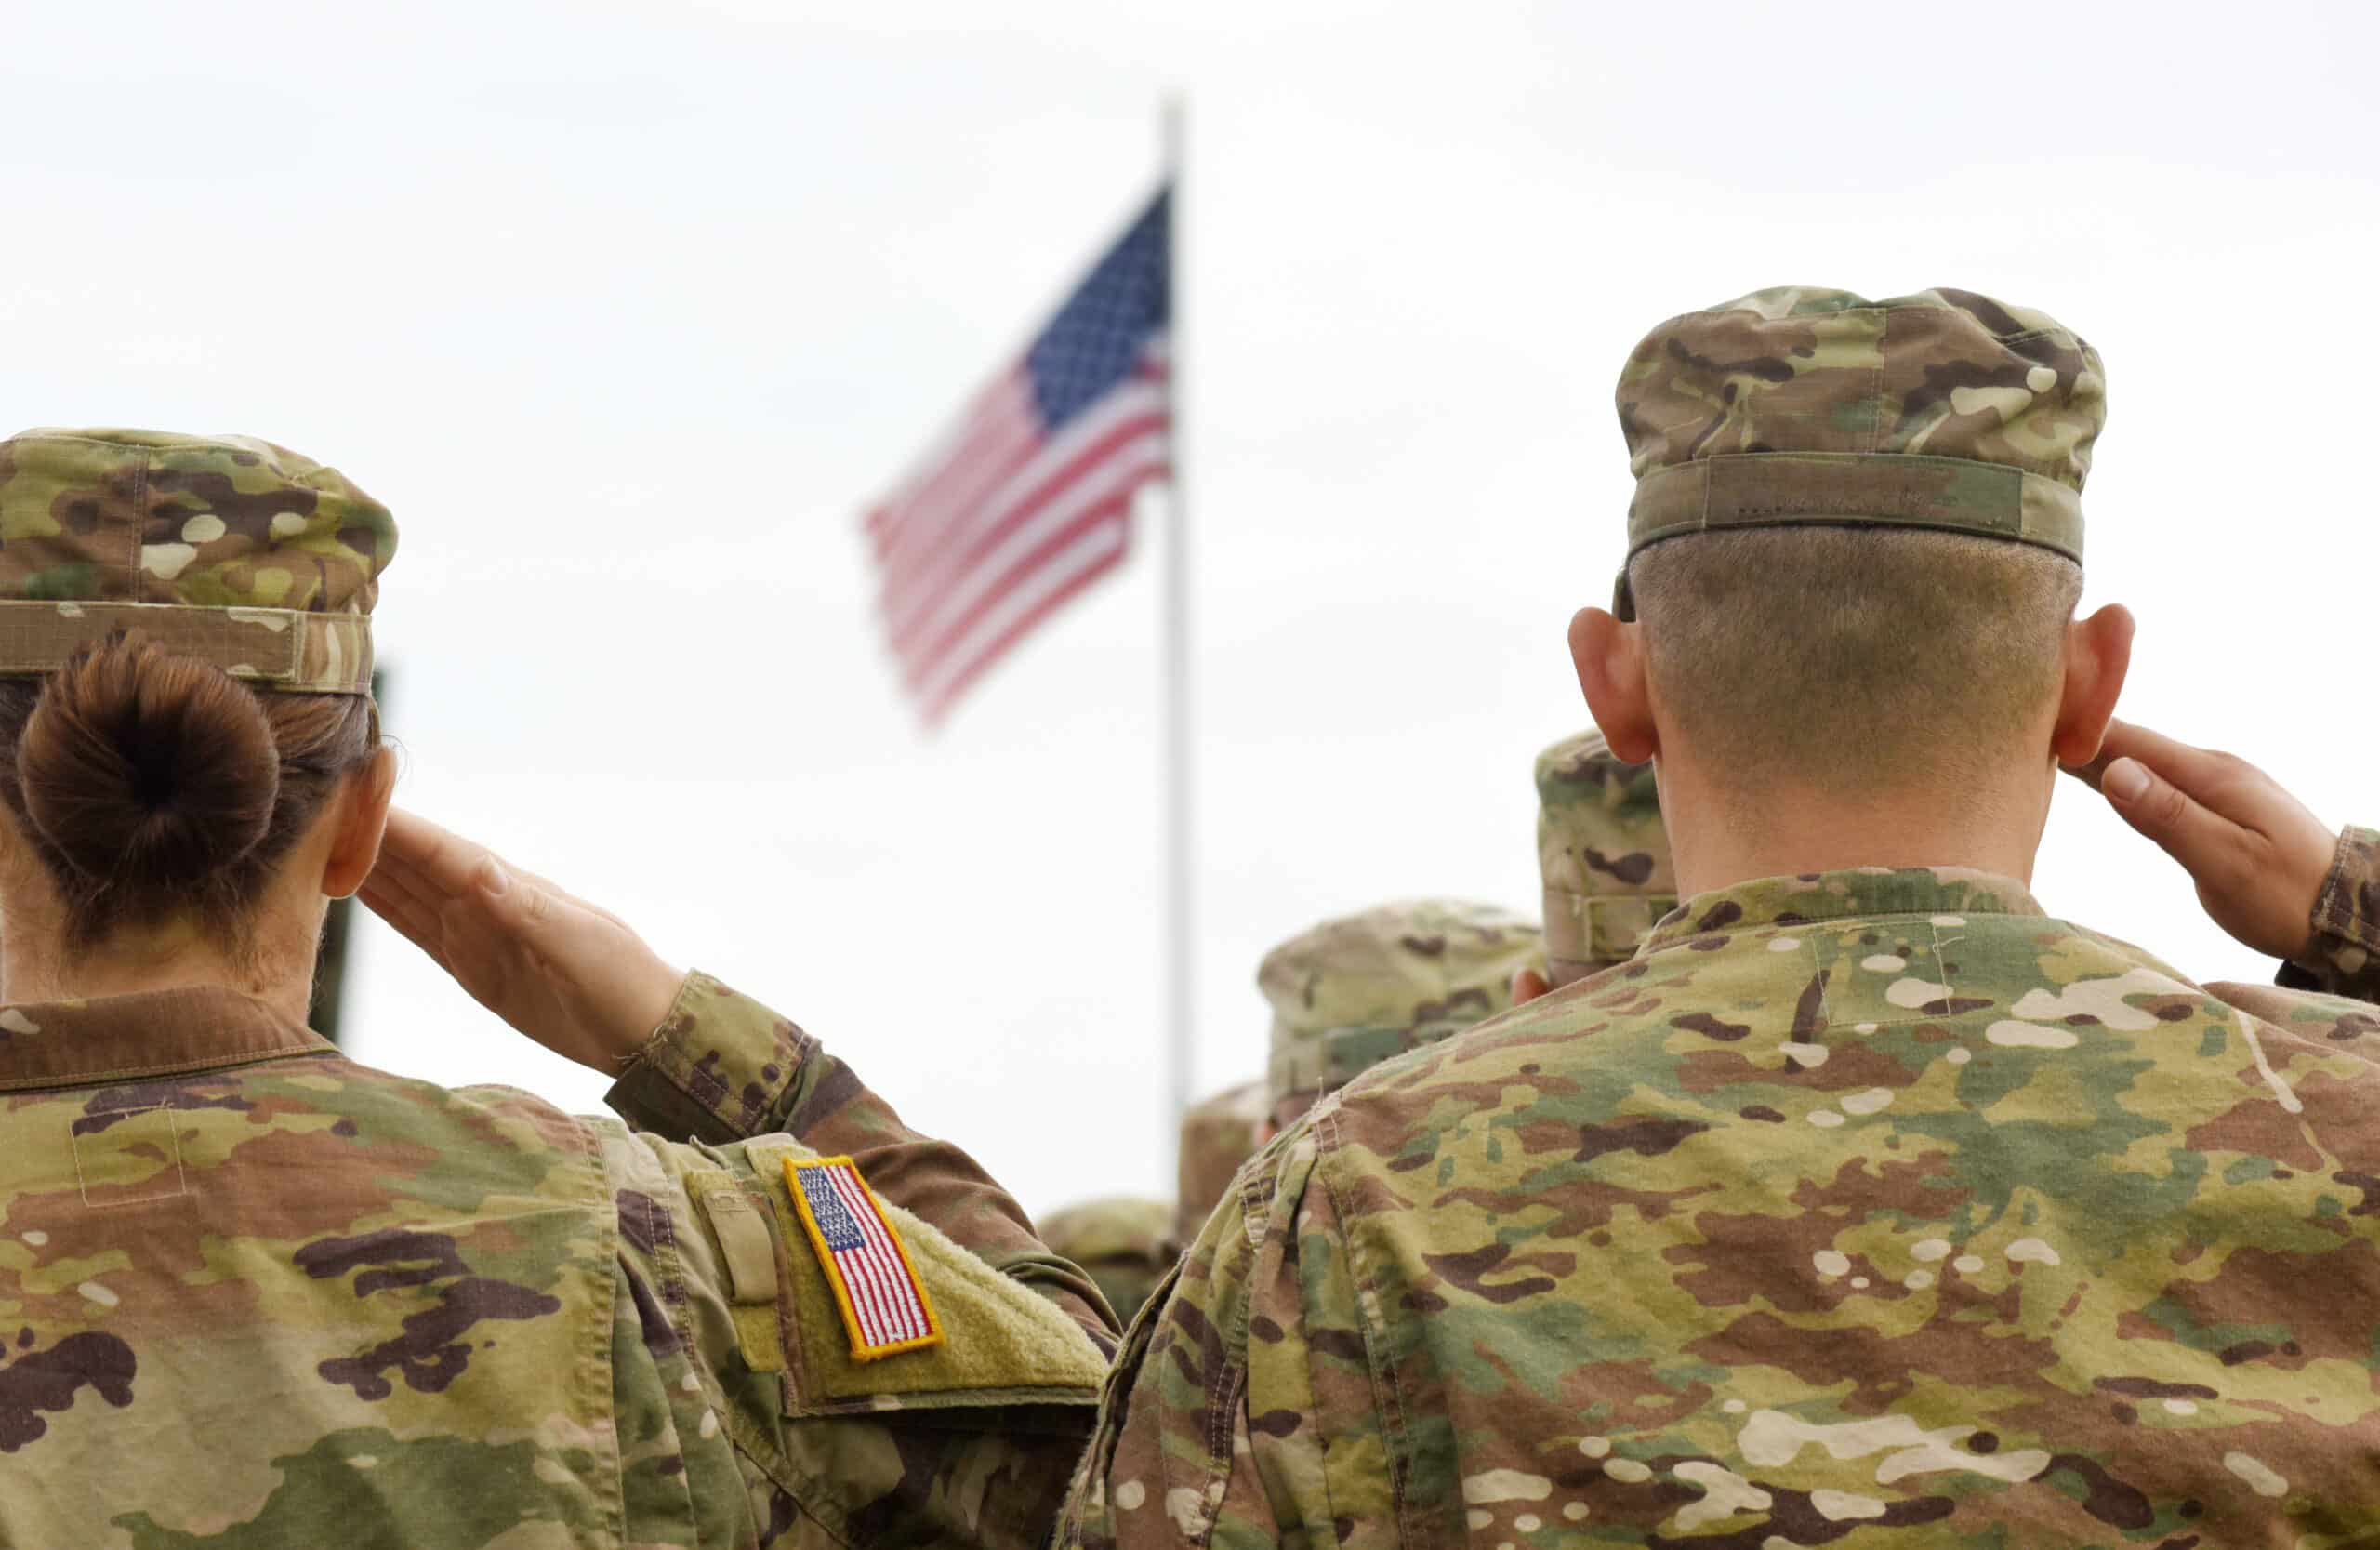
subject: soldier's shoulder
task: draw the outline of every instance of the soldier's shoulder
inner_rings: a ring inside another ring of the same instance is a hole
[[[585,1159],[600,1151],[599,1122],[571,1114],[534,1093],[496,1083],[453,1087],[365,1065],[342,1054],[323,1062],[311,1077],[321,1107],[344,1113],[346,1122],[391,1141],[403,1140],[436,1148],[447,1167],[467,1166],[475,1156],[483,1166],[499,1166],[499,1159],[538,1152]]]
[[[1466,1110],[1498,1106],[1512,1092],[1509,1078],[1536,1078],[1570,1062],[1590,1060],[1593,1050],[1607,1048],[1680,1008],[1649,992],[1655,982],[1675,987],[1676,976],[1663,966],[1637,960],[1614,965],[1498,1014],[1435,1044],[1409,1051],[1370,1067],[1340,1090],[1329,1106],[1340,1114],[1382,1115],[1408,1112],[1417,1122],[1442,1105]],[[1779,1002],[1790,1002],[1794,987],[1786,984],[1772,993]]]
[[[2204,986],[2208,995],[2283,1032],[2372,1058],[2380,1058],[2380,1007],[2346,996],[2259,984],[2218,981]]]

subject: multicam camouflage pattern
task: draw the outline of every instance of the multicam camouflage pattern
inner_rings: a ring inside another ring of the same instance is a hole
[[[0,674],[23,675],[53,671],[77,645],[120,628],[139,628],[176,653],[199,656],[263,686],[306,692],[368,693],[372,665],[369,623],[378,576],[394,555],[397,536],[390,511],[334,470],[261,440],[116,430],[24,431],[0,444]]]
[[[2278,980],[2283,987],[2326,992],[2380,1003],[2380,830],[2352,826],[2344,828],[2334,863],[2317,900],[2311,920],[2313,934],[2308,951],[2281,968]]]
[[[1443,1039],[1509,1007],[1513,974],[1539,960],[1542,938],[1536,924],[1491,905],[1459,900],[1427,899],[1390,904],[1323,922],[1275,947],[1259,965],[1258,985],[1274,1011],[1266,1095],[1273,1123],[1288,1124],[1322,1095],[1381,1062]]]
[[[1182,1119],[1177,1164],[1176,1236],[1183,1244],[1194,1239],[1240,1169],[1260,1146],[1268,1128],[1266,1087],[1261,1080],[1231,1087],[1192,1106]]]
[[[1655,931],[1636,959],[1364,1076],[1273,1141],[1187,1254],[1173,1297],[1127,1340],[1061,1538],[1066,1545],[1644,1545],[1716,1550],[2333,1546],[2380,1543],[2380,1392],[2371,1312],[2380,1294],[2380,1017],[2361,1002],[2265,987],[2196,986],[2135,948],[2043,916],[2017,882],[1969,872],[1903,869],[1765,880],[1699,896]]]
[[[1161,1200],[1130,1197],[1107,1197],[1069,1206],[1044,1216],[1038,1224],[1040,1239],[1051,1251],[1080,1266],[1093,1279],[1121,1324],[1129,1324],[1179,1259],[1183,1241],[1176,1229],[1174,1204]]]
[[[1652,764],[1625,762],[1612,755],[1601,732],[1592,729],[1552,745],[1537,757],[1534,775],[1539,799],[1538,839],[1549,984],[1562,985],[1631,957],[1652,924],[1678,904],[1671,854]]]
[[[2105,376],[2097,351],[2045,314],[1946,287],[1873,302],[1845,291],[1783,286],[1664,322],[1639,344],[1623,370],[1616,398],[1638,487],[1630,512],[1630,554],[1667,537],[1715,527],[1849,523],[1912,525],[1986,534],[2045,546],[2080,561],[2083,548],[2080,497],[2105,415]],[[1620,616],[1633,616],[1622,576]]]
[[[671,1143],[612,1119],[576,1119],[509,1089],[446,1090],[360,1066],[261,1003],[227,991],[181,991],[0,1010],[0,1544],[168,1550],[335,1544],[419,1547],[1039,1544],[1088,1424],[1107,1324],[1081,1276],[1037,1244],[1013,1203],[957,1151],[916,1135],[800,1029],[696,975],[652,1048],[614,1094],[624,1117],[700,1141]],[[781,1158],[813,1146],[854,1157],[889,1200],[949,1332],[948,1347],[851,1365],[839,1330],[811,1318],[823,1279],[800,1236],[785,1232]]]

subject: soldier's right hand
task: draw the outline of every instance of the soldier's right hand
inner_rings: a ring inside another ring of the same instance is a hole
[[[507,866],[492,852],[409,812],[391,809],[381,856],[358,894],[369,907],[430,956],[475,999],[518,1030],[566,1057],[608,1074],[616,1074],[654,1033],[675,1000],[683,974],[660,959],[626,922],[536,876]]]
[[[2236,939],[2268,956],[2291,960],[2305,952],[2313,937],[2312,912],[2334,858],[2339,837],[2260,769],[2234,756],[2192,747],[2140,726],[2114,720],[2096,761],[2068,772],[2096,788],[2129,825],[2157,843],[2189,872],[2205,912]]]

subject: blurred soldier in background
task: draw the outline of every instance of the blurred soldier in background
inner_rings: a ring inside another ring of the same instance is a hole
[[[1233,1177],[1261,1144],[1265,1133],[1266,1090],[1263,1081],[1249,1081],[1230,1087],[1191,1106],[1182,1120],[1177,1165],[1176,1237],[1183,1246],[1192,1240],[1226,1191]]]
[[[1064,1208],[1042,1218],[1038,1225],[1041,1239],[1052,1252],[1080,1266],[1097,1285],[1122,1326],[1129,1324],[1179,1257],[1182,1243],[1175,1228],[1175,1206],[1168,1201],[1134,1197],[1104,1197]]]
[[[1736,1547],[2347,1544],[2380,1538],[2371,1440],[2380,1423],[2370,1309],[2380,1305],[2380,1017],[2341,995],[2193,983],[2135,948],[2046,916],[2026,887],[2061,765],[2089,767],[2116,810],[2183,861],[2217,923],[2325,991],[2359,986],[2380,945],[2380,841],[2330,831],[2250,766],[2111,722],[2134,628],[2120,606],[2080,619],[2081,491],[2105,407],[2098,354],[2052,319],[1956,290],[1871,303],[1847,293],[1782,289],[1670,320],[1643,341],[1623,373],[1619,405],[1638,485],[1616,606],[1572,621],[1572,661],[1614,755],[1658,762],[1681,907],[1643,936],[1633,960],[1350,1082],[1262,1151],[1186,1254],[1170,1301],[1126,1342],[1068,1510],[1064,1544],[1595,1544]],[[2250,359],[2207,388],[2211,399],[2286,402]]]
[[[1550,746],[1537,757],[1534,773],[1539,800],[1538,841],[1545,921],[1546,983],[1557,987],[1631,958],[1652,924],[1678,904],[1673,863],[1651,762],[1630,763],[1613,756],[1601,731],[1592,729]]]
[[[1494,907],[1447,902],[1395,906],[1327,924],[1274,949],[1260,966],[1259,986],[1274,1007],[1273,1052],[1266,1083],[1242,1084],[1195,1106],[1182,1124],[1176,1232],[1182,1245],[1193,1240],[1240,1167],[1270,1132],[1366,1067],[1506,1009],[1516,987],[1525,998],[1627,959],[1648,925],[1676,904],[1672,868],[1650,765],[1614,759],[1599,732],[1590,730],[1550,746],[1536,760],[1539,849],[1548,925],[1543,931]],[[1462,1003],[1415,1024],[1400,1021],[1429,1001],[1429,986],[1414,983],[1425,965],[1398,944],[1443,934],[1461,961],[1426,967],[1440,991]],[[1341,1033],[1331,1017],[1360,1009],[1305,1004],[1306,987],[1319,980],[1321,1001],[1371,1001]],[[1542,964],[1519,943],[1542,943]],[[1414,995],[1400,1013],[1392,1004],[1406,991]],[[1386,1019],[1367,1032],[1368,1015]]]
[[[1272,949],[1259,966],[1258,985],[1274,1010],[1267,1077],[1267,1134],[1298,1119],[1320,1098],[1376,1065],[1448,1037],[1510,1007],[1514,975],[1540,960],[1542,937],[1537,925],[1495,906],[1459,900],[1425,899],[1392,904],[1323,922]]]
[[[1044,1241],[1090,1273],[1128,1324],[1227,1191],[1234,1176],[1275,1128],[1294,1119],[1322,1095],[1374,1064],[1450,1035],[1510,1005],[1513,975],[1538,960],[1541,935],[1535,925],[1493,906],[1423,899],[1324,922],[1270,951],[1260,964],[1258,982],[1274,1013],[1267,1080],[1228,1089],[1193,1106],[1182,1122],[1176,1207],[1126,1198],[1090,1201],[1052,1212],[1041,1224]]]

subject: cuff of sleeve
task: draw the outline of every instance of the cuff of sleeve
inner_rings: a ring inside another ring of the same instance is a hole
[[[2380,951],[2380,830],[2348,825],[2343,831],[2334,862],[2313,911],[2312,923],[2315,932],[2372,951]]]
[[[2380,957],[2380,830],[2351,826],[2343,829],[2332,867],[2318,895],[2309,921],[2314,935],[2307,949],[2282,967],[2279,983],[2297,988],[2332,988],[2341,975],[2359,976]]]
[[[637,1128],[674,1137],[682,1135],[718,1145],[774,1131],[783,1098],[795,1083],[814,1043],[792,1023],[706,974],[696,970],[686,976],[668,1013],[606,1094],[606,1105]]]

